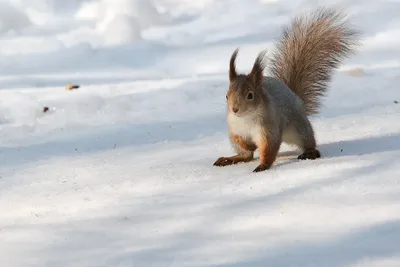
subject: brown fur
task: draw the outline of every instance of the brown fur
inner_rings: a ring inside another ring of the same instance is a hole
[[[230,60],[229,77],[230,81],[234,81],[237,77],[237,75],[235,63],[237,57],[238,51],[238,49],[236,49],[231,56]]]
[[[263,73],[266,66],[266,62],[265,59],[266,59],[265,55],[267,51],[265,50],[261,52],[260,52],[256,59],[251,72],[248,75],[248,77],[252,82],[254,86],[254,87],[258,88],[258,89],[262,87],[262,85],[264,73]]]
[[[214,166],[218,166],[222,167],[230,165],[237,164],[243,162],[248,162],[252,160],[253,159],[252,155],[251,157],[246,157],[242,155],[238,154],[230,157],[220,157],[214,164]]]
[[[334,70],[339,64],[342,59],[350,55],[358,44],[357,39],[358,32],[346,26],[345,16],[336,10],[322,8],[310,14],[306,14],[295,18],[288,27],[284,28],[283,35],[271,60],[271,71],[274,76],[283,82],[303,100],[307,115],[316,114],[320,106],[320,99],[326,92]]]
[[[233,142],[235,142],[238,146],[244,150],[249,151],[255,151],[257,148],[256,144],[253,143],[237,135],[232,135]]]
[[[254,171],[254,172],[258,172],[266,170],[270,168],[273,164],[276,159],[280,147],[281,141],[281,139],[277,140],[269,138],[264,141],[258,145],[260,156],[260,164]]]

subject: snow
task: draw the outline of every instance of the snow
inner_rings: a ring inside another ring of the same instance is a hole
[[[0,5],[0,262],[5,266],[75,266],[213,266],[234,267],[251,266],[400,267],[400,123],[400,97],[397,83],[400,77],[400,1],[384,0],[367,3],[363,1],[204,0],[200,1],[174,0],[135,1],[89,0],[64,1],[60,0],[2,0]],[[311,118],[323,158],[313,161],[296,161],[297,152],[284,144],[274,168],[260,173],[252,173],[258,161],[222,168],[211,166],[218,157],[234,155],[228,141],[225,112],[228,60],[234,48],[241,47],[236,66],[239,71],[248,71],[259,50],[272,48],[281,28],[292,16],[318,5],[332,5],[350,11],[354,25],[363,31],[363,45],[357,54],[345,62],[335,76],[321,113]],[[67,83],[80,84],[80,89],[69,91],[64,89]],[[47,113],[42,112],[44,106],[50,107]]]

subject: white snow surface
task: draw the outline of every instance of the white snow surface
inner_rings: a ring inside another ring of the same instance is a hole
[[[319,0],[197,0],[114,0],[2,0],[0,4],[0,264],[9,267],[52,266],[62,267],[195,266],[242,267],[246,266],[297,267],[400,267],[400,113],[400,54],[400,1]],[[292,16],[319,5],[341,7],[351,15],[353,25],[362,31],[362,46],[357,54],[345,61],[334,77],[320,114],[311,118],[323,158],[313,161],[296,161],[299,150],[283,145],[278,160],[271,169],[260,173],[252,173],[258,161],[221,168],[211,166],[218,157],[234,155],[228,140],[225,114],[228,61],[233,49],[240,47],[237,65],[240,71],[249,71],[256,55],[263,49],[271,49],[283,26]],[[80,84],[79,90],[68,91],[63,88],[69,83]],[[348,75],[347,70],[362,68],[362,75]],[[44,106],[50,107],[47,113],[42,112]]]

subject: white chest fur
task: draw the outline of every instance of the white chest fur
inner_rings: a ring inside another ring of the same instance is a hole
[[[262,135],[263,130],[261,126],[254,120],[250,117],[238,117],[232,114],[228,114],[228,118],[227,118],[230,131],[232,133],[241,137],[248,140],[251,140],[253,143],[258,144],[262,139],[263,133]]]

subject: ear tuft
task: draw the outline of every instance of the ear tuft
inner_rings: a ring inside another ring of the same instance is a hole
[[[230,59],[229,77],[229,78],[231,82],[237,78],[237,73],[235,64],[237,56],[239,50],[237,47],[233,53]]]
[[[262,85],[264,74],[264,70],[266,66],[266,56],[267,50],[262,50],[258,55],[253,66],[252,70],[248,76],[253,83],[256,88],[260,88]]]

